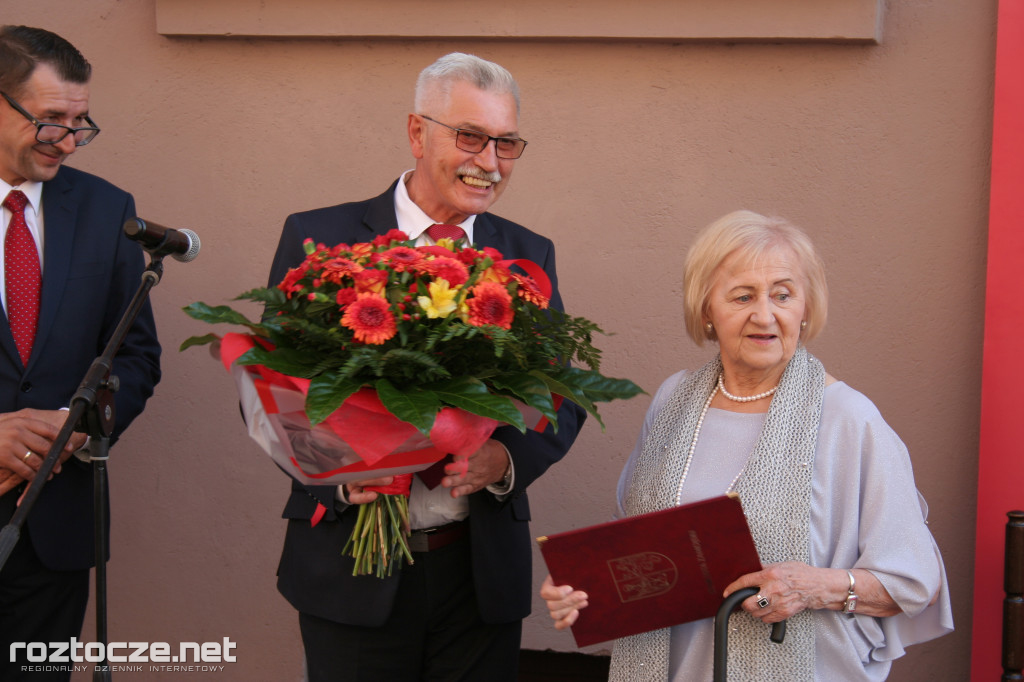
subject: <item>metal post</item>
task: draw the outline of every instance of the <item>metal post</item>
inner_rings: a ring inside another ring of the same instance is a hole
[[[1024,680],[1022,673],[1024,666],[1024,511],[1011,511],[1007,513],[1009,519],[1006,527],[1005,544],[1004,589],[1006,594],[1003,605],[1003,635],[1002,650],[1003,682]]]

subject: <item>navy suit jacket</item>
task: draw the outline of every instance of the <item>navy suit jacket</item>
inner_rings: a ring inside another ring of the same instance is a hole
[[[515,469],[514,490],[501,501],[485,489],[469,496],[472,569],[479,610],[484,622],[499,623],[520,620],[530,613],[532,590],[530,516],[526,488],[569,450],[584,421],[585,411],[566,400],[559,412],[559,429],[556,435],[549,425],[544,432],[523,434],[513,427],[500,427],[492,435],[509,449]],[[294,482],[283,515],[289,522],[278,574],[278,589],[298,611],[344,624],[379,627],[390,613],[398,583],[398,570],[392,578],[352,577],[353,560],[342,555],[342,549],[355,523],[356,509],[337,510],[334,501],[335,486],[306,487]],[[392,187],[377,198],[290,215],[286,221],[270,275],[270,286],[280,283],[289,268],[297,266],[306,257],[301,244],[306,237],[327,245],[366,242],[397,227]],[[474,242],[479,246],[494,247],[507,258],[527,258],[542,266],[553,284],[552,306],[563,308],[557,289],[554,248],[550,240],[495,215],[483,213],[474,222]],[[328,509],[323,519],[314,527],[309,522],[318,502]]]
[[[63,166],[53,180],[45,182],[42,194],[44,229],[43,272],[39,320],[33,348],[27,367],[22,365],[5,314],[0,321],[0,414],[25,408],[52,409],[66,408],[94,359],[101,354],[138,286],[145,265],[141,248],[122,233],[123,222],[136,214],[132,196],[98,177]],[[72,457],[64,464],[62,472],[47,482],[26,521],[26,530],[42,563],[50,569],[71,570],[87,568],[94,564],[92,481],[91,467]],[[159,360],[160,351],[151,308],[147,302],[116,357],[112,372],[120,378],[120,388],[115,394],[116,438],[139,413],[160,377]],[[6,494],[19,495],[20,487]]]

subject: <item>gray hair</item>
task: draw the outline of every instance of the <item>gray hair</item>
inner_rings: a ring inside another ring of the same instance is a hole
[[[517,117],[520,109],[520,98],[518,85],[508,70],[497,64],[469,54],[456,52],[445,55],[424,69],[420,74],[416,83],[414,109],[418,113],[422,113],[435,97],[447,98],[453,83],[461,81],[467,82],[482,90],[494,92],[511,94],[515,100]]]

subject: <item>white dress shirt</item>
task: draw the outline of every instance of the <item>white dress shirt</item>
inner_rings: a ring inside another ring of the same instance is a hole
[[[18,189],[27,197],[28,203],[25,208],[25,217],[28,228],[34,239],[40,258],[40,272],[42,272],[43,234],[43,220],[41,198],[43,186],[40,182],[29,181],[17,186],[12,186],[0,179],[0,204],[4,201],[11,190]],[[0,247],[0,302],[6,311],[5,267],[3,249]],[[1,208],[2,216],[0,226],[0,245],[3,244],[13,214],[7,208]]]

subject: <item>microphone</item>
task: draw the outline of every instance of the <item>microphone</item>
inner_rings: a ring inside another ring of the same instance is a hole
[[[123,224],[123,229],[127,237],[140,243],[142,247],[154,255],[170,255],[175,259],[181,262],[189,262],[195,259],[199,252],[201,244],[198,235],[189,229],[177,230],[135,217],[128,220]]]

